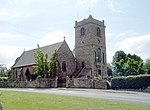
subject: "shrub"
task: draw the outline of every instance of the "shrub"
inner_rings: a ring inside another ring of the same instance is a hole
[[[139,76],[134,76],[120,77],[112,78],[111,83],[111,88],[114,89],[143,89],[148,87],[149,85],[150,87],[150,75],[137,75]]]
[[[0,81],[7,81],[8,77],[0,77]]]

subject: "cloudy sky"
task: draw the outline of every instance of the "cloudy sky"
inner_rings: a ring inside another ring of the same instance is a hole
[[[150,5],[149,7],[150,1],[148,0],[0,0],[0,64],[5,64],[9,67],[12,66],[16,58],[21,55],[24,50],[32,49],[37,47],[37,43],[42,46],[62,41],[64,36],[66,37],[66,40],[72,51],[74,47],[74,25],[76,20],[79,21],[83,20],[83,19],[88,17],[90,13],[95,19],[105,20],[106,30],[107,55],[107,61],[111,63],[112,57],[117,50],[122,50],[127,53],[136,54],[140,56],[144,59],[146,58],[150,58],[150,13],[149,15]]]

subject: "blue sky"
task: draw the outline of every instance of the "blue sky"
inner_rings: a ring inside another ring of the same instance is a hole
[[[150,58],[150,15],[149,13],[150,7],[149,8],[150,1],[148,0],[91,0],[0,0],[0,64],[5,64],[9,67],[12,66],[16,58],[21,55],[24,50],[32,49],[37,47],[37,42],[41,46],[47,45],[61,41],[63,41],[63,37],[65,36],[67,41],[72,51],[74,47],[74,36],[75,38],[74,29],[75,20],[80,21],[84,19],[89,17],[89,12],[93,17],[93,18],[101,20],[105,20],[106,30],[107,57],[108,62],[111,62],[112,57],[117,50],[122,50],[128,53],[135,54],[139,55],[142,59]],[[90,7],[90,13],[89,11]]]

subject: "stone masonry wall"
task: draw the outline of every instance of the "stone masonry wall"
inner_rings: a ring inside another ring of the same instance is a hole
[[[66,87],[79,88],[90,88],[103,89],[107,89],[107,82],[105,81],[101,81],[85,78],[75,78],[71,79],[67,79],[66,83]]]
[[[8,87],[23,88],[52,88],[50,87],[54,88],[52,87],[57,87],[57,85],[56,80],[52,79],[44,78],[39,78],[41,79],[37,79],[33,81],[14,81],[0,82],[0,87]]]

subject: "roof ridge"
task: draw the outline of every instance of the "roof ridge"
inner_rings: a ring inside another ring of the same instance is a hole
[[[31,50],[25,51],[24,51],[22,55],[21,55],[19,59],[13,66],[14,67],[20,67],[24,65],[25,65],[29,64],[27,65],[34,64],[35,64],[35,61],[34,54],[38,48],[36,48]],[[40,47],[40,49],[44,54],[48,54],[48,57],[51,58],[52,54],[54,51],[54,50],[59,49],[64,42],[63,40],[63,42],[59,42],[52,44],[46,46]]]
[[[62,42],[59,42],[47,45],[41,47],[39,48],[43,48],[55,45],[59,44],[64,42],[65,41],[60,41]],[[38,47],[25,51],[26,52],[32,51],[38,49]]]

